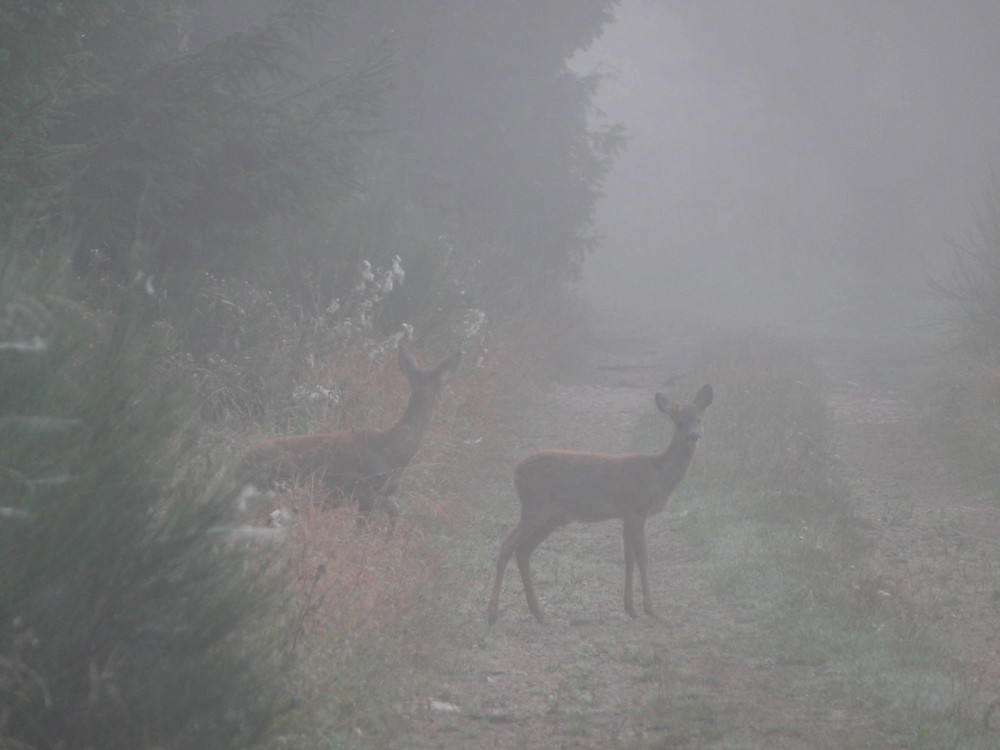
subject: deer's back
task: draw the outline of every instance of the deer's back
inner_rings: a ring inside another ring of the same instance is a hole
[[[387,477],[383,462],[376,454],[377,442],[366,432],[345,431],[325,434],[287,436],[260,441],[250,448],[243,462],[247,474],[273,481],[277,479],[298,479],[313,476],[331,488],[342,487],[349,490],[351,485],[384,483]]]
[[[626,510],[643,511],[659,493],[659,476],[655,469],[652,457],[640,454],[625,454],[619,455],[551,450],[530,454],[515,467],[515,484],[522,507],[522,517],[549,517],[562,513],[568,520],[588,522],[622,517]]]

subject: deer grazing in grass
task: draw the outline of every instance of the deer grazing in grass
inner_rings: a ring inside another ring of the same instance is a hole
[[[406,409],[395,425],[385,430],[360,431],[346,430],[323,434],[295,435],[263,440],[253,445],[244,457],[241,468],[242,475],[271,483],[278,479],[293,480],[309,477],[323,485],[330,492],[325,507],[335,507],[347,502],[358,503],[358,526],[363,526],[372,509],[386,513],[392,526],[399,514],[398,506],[388,497],[396,492],[401,474],[417,452],[437,405],[444,380],[457,367],[461,352],[457,349],[433,369],[421,370],[407,348],[400,346],[398,352],[399,366],[409,383],[411,391]]]
[[[675,423],[675,432],[666,450],[656,455],[634,454],[617,455],[549,450],[534,453],[522,460],[515,469],[515,484],[521,507],[520,520],[503,541],[496,566],[496,577],[486,616],[491,625],[499,618],[499,598],[504,572],[511,556],[516,557],[530,611],[540,623],[545,619],[533,585],[529,563],[531,554],[555,529],[572,521],[588,523],[612,519],[623,519],[625,570],[624,606],[630,617],[637,617],[633,599],[633,567],[638,563],[645,614],[655,617],[649,583],[649,561],[645,533],[646,518],[662,511],[690,465],[702,430],[702,416],[714,398],[711,386],[705,385],[699,390],[692,403],[684,406],[673,404],[661,392],[655,395],[656,406]]]

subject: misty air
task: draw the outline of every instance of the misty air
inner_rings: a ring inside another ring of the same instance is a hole
[[[278,748],[998,748],[1000,736],[1000,181],[996,122],[1000,121],[1000,5],[991,0],[854,2],[771,0],[510,0],[163,0],[0,3],[0,747],[25,749]]]

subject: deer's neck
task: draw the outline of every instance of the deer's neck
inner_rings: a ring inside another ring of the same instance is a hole
[[[416,392],[412,392],[409,399],[406,410],[396,424],[384,433],[400,461],[407,462],[416,454],[422,439],[429,426],[435,406],[435,398]]]
[[[655,463],[663,478],[666,493],[668,496],[684,477],[692,461],[696,445],[695,443],[675,434],[667,448],[663,453],[655,457]]]

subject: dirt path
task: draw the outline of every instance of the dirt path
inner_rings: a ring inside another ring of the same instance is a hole
[[[755,627],[755,611],[704,594],[710,587],[704,555],[671,530],[680,519],[670,508],[648,525],[654,594],[662,619],[631,621],[621,609],[622,547],[619,524],[575,525],[555,533],[533,558],[537,586],[549,619],[541,626],[528,613],[516,572],[509,571],[500,605],[506,609],[494,628],[484,629],[475,646],[456,655],[453,669],[434,688],[434,703],[413,707],[414,730],[398,746],[412,748],[468,748],[745,747],[776,748],[853,747],[868,733],[878,746],[877,718],[867,706],[820,699],[809,692],[833,666],[827,663],[786,663],[775,657],[747,658],[748,649],[728,646]],[[897,394],[839,373],[831,401],[840,458],[857,498],[864,532],[877,542],[870,569],[876,571],[879,594],[907,615],[947,636],[977,708],[985,714],[1000,692],[1000,551],[1000,508],[970,501],[953,482],[937,448],[927,439],[914,411]],[[630,428],[648,408],[665,375],[682,371],[695,348],[694,342],[677,342],[664,348],[637,340],[596,347],[580,383],[558,385],[536,409],[532,427],[520,437],[525,451],[552,446],[614,452],[625,450]],[[572,545],[584,560],[556,570],[545,545]]]

